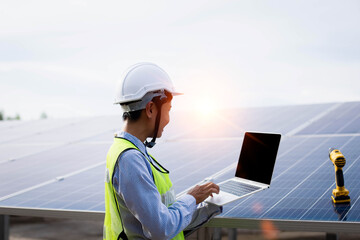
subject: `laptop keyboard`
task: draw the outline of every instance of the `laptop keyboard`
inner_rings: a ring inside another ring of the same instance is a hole
[[[237,196],[242,196],[246,194],[250,193],[259,189],[261,188],[256,186],[255,186],[240,182],[230,180],[224,183],[219,185],[221,191],[227,192],[233,194]]]

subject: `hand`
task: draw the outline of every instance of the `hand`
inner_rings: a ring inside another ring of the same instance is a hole
[[[198,204],[202,202],[207,198],[210,196],[213,196],[213,192],[214,193],[218,194],[220,189],[219,190],[219,186],[212,182],[208,182],[208,183],[201,185],[197,185],[188,192],[188,194],[192,195],[196,200],[196,204]]]

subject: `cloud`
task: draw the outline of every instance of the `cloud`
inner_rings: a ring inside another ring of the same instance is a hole
[[[359,100],[359,60],[360,52],[359,3],[355,1],[314,1],[310,3],[302,1],[273,1],[269,3],[254,1],[183,1],[179,2],[153,1],[59,1],[51,2],[45,1],[5,1],[0,4],[0,60],[0,89],[9,89],[30,99],[38,99],[28,104],[40,104],[48,98],[50,93],[55,96],[53,104],[59,106],[66,103],[84,104],[83,108],[94,114],[103,112],[111,102],[117,80],[123,71],[136,62],[147,61],[156,63],[168,72],[178,90],[186,93],[177,102],[179,108],[190,109],[198,97],[216,99],[218,106],[233,107],[310,103],[330,101]],[[8,99],[3,99],[3,106],[20,109],[20,104],[14,104],[19,98],[7,95]]]

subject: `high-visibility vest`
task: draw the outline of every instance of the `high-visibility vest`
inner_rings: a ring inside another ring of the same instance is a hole
[[[126,139],[115,137],[112,145],[107,155],[106,170],[105,193],[105,215],[103,237],[104,240],[123,239],[127,239],[122,222],[120,211],[116,196],[116,192],[113,186],[112,182],[115,165],[120,155],[128,149],[135,149],[141,152],[135,145]],[[145,155],[144,155],[150,163],[154,182],[161,196],[162,203],[168,207],[176,201],[175,193],[172,187],[172,183],[169,176],[166,172],[167,170],[160,166],[154,166]],[[183,240],[185,235],[181,232],[172,239]],[[155,161],[155,159],[151,156]]]

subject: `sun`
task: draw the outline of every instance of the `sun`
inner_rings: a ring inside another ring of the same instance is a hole
[[[203,117],[209,117],[209,116],[214,114],[217,107],[215,101],[210,99],[205,98],[200,98],[196,104],[196,111]]]

